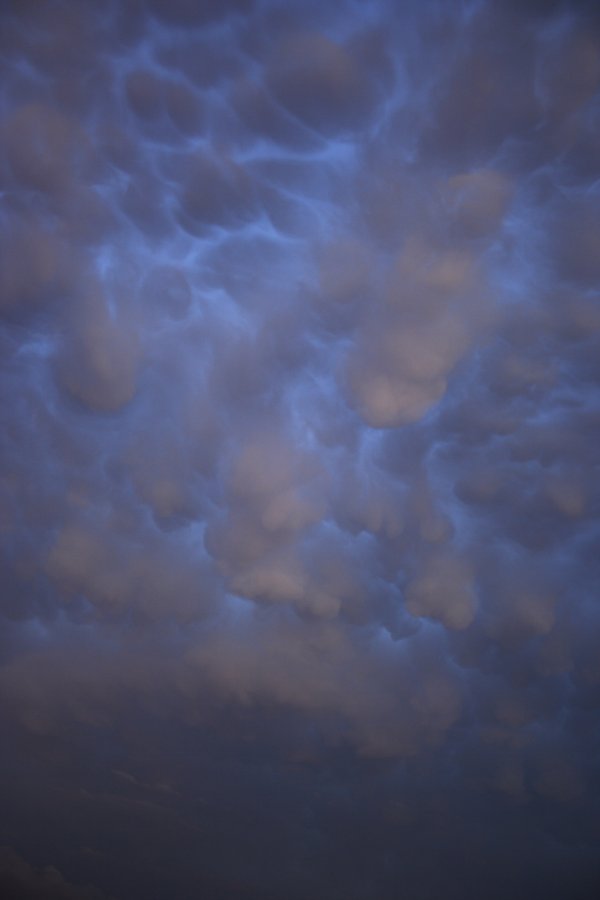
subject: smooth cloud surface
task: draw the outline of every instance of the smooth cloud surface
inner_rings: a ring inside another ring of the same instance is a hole
[[[318,898],[593,898],[598,887],[599,525],[600,23],[592,3],[284,3],[273,0],[13,3],[3,4],[0,184],[1,597],[0,672],[2,822],[0,888],[21,898]]]

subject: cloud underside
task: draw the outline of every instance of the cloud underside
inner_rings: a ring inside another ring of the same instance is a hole
[[[598,802],[598,526],[600,205],[598,191],[600,32],[594,5],[480,2],[471,8],[346,2],[331,7],[264,0],[9,4],[2,10],[0,156],[0,556],[0,708],[10,739],[0,753],[9,812],[0,855],[0,883],[17,898],[192,898],[393,898],[402,872],[411,898],[532,895],[594,897]]]

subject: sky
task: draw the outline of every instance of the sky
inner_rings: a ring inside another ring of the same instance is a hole
[[[524,0],[2,0],[0,24],[0,896],[20,900],[593,900],[600,882],[600,18],[596,3]]]

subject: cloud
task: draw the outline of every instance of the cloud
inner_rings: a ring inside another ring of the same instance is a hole
[[[410,897],[596,896],[598,645],[598,308],[599,213],[597,175],[598,18],[592,4],[483,1],[466,6],[345,0],[339,4],[236,0],[227,3],[150,0],[128,3],[5,3],[0,128],[0,486],[0,710],[6,735],[0,753],[4,838],[2,885],[25,896],[145,898],[395,898],[399,882]]]
[[[352,57],[352,53],[319,33],[294,35],[283,40],[275,50],[267,71],[267,84],[276,99],[297,118],[316,130],[331,133],[357,127],[364,122],[374,103],[375,97],[373,87],[369,82],[369,70],[361,70],[360,63]]]
[[[440,558],[435,557],[426,561],[422,571],[408,583],[406,603],[408,611],[414,616],[428,616],[440,621],[447,627],[453,629],[464,629],[474,620],[476,605],[472,584],[472,578],[467,567],[454,557]]]
[[[78,308],[73,310],[71,319],[65,323],[70,328],[56,359],[56,370],[59,383],[72,397],[92,410],[109,412],[117,410],[132,400],[136,390],[136,380],[139,354],[137,336],[134,329],[123,317],[120,321],[113,318],[108,307],[108,300],[92,291],[92,296],[79,298]]]
[[[192,234],[198,234],[202,227],[208,225],[220,225],[224,227],[240,227],[245,221],[253,218],[255,200],[252,182],[242,166],[225,158],[215,161],[199,155],[189,161],[189,168],[186,174],[181,199],[180,219],[182,226]]]
[[[9,847],[1,847],[0,852],[0,882],[7,896],[11,896],[15,900],[33,900],[37,898],[45,900],[100,900],[107,896],[93,887],[75,885],[64,880],[60,872],[51,865],[36,869]]]

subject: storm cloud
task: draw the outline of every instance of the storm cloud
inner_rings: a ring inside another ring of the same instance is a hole
[[[554,3],[229,0],[11,1],[0,11],[0,555],[3,575],[0,596],[0,792],[0,891],[13,898],[317,900],[595,898],[599,883],[600,564],[600,20],[593,3]]]

